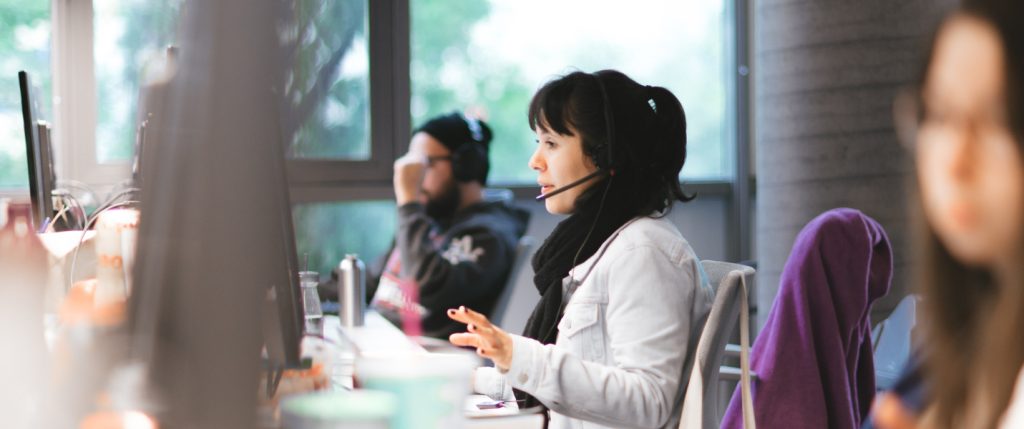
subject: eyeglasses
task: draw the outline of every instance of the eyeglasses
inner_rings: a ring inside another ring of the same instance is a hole
[[[448,155],[450,156],[429,156],[425,159],[427,159],[427,167],[433,167],[437,162],[444,161],[450,161],[452,160],[452,156]]]
[[[926,147],[936,147],[947,144],[961,142],[965,139],[972,144],[974,150],[987,151],[1007,141],[1014,142],[1013,138],[1005,138],[1010,132],[1005,111],[1001,105],[988,111],[965,113],[935,108],[926,104],[919,88],[906,88],[898,93],[893,105],[893,111],[896,129],[900,143],[909,150],[918,151]]]

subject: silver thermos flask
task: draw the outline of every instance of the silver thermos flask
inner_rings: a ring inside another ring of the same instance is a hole
[[[365,265],[355,254],[347,254],[339,265],[339,283],[338,287],[339,297],[339,314],[341,325],[345,327],[352,327],[363,326],[364,320],[366,287],[365,286]]]

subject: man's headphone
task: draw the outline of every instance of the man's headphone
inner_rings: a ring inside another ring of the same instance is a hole
[[[474,118],[463,115],[463,119],[466,123],[470,133],[471,140],[463,143],[451,154],[451,161],[453,176],[457,182],[479,181],[485,185],[489,167],[488,153],[484,143],[485,136],[480,121]]]

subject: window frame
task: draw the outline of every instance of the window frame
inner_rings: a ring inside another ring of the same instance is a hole
[[[296,204],[373,199],[389,199],[394,197],[391,176],[391,159],[407,150],[411,128],[409,59],[410,55],[410,0],[370,1],[371,127],[372,154],[388,152],[392,156],[381,164],[376,164],[372,173],[348,172],[343,170],[358,167],[342,161],[318,161],[289,160],[289,178],[292,203]],[[686,192],[725,198],[729,201],[728,257],[736,261],[750,259],[752,255],[753,196],[755,188],[751,146],[750,70],[749,59],[750,49],[749,0],[726,0],[727,13],[731,16],[732,30],[725,41],[730,60],[727,69],[732,71],[727,90],[733,111],[727,128],[731,130],[731,142],[734,146],[733,178],[720,180],[689,180],[684,182]],[[530,184],[495,182],[491,186],[510,189],[517,200],[532,200],[537,194],[537,187]],[[393,118],[388,124],[381,124],[381,113]]]
[[[410,0],[367,0],[370,74],[370,134],[371,158],[364,161],[325,159],[289,159],[286,163],[288,184],[293,204],[392,198],[392,161],[407,149],[411,132],[410,31]],[[55,101],[54,116],[57,169],[60,177],[72,177],[98,190],[111,187],[129,177],[130,162],[98,163],[96,155],[96,88],[93,49],[93,0],[52,0],[52,66]],[[751,146],[752,138],[750,83],[750,0],[726,0],[727,13],[732,17],[732,27],[725,38],[730,60],[727,70],[733,70],[727,86],[728,98],[733,102],[728,127],[734,147],[733,178],[729,180],[694,180],[685,182],[687,191],[729,199],[728,255],[733,260],[749,259],[752,255],[753,198],[755,183]],[[532,199],[537,193],[536,187],[522,183],[496,183],[492,185],[511,189],[517,199]]]
[[[404,152],[408,144],[402,136],[410,135],[410,113],[408,107],[410,88],[408,80],[399,77],[409,75],[408,14],[408,2],[392,0],[367,0],[370,77],[369,87],[370,109],[370,160],[358,161],[334,159],[290,158],[287,162],[288,181],[293,193],[318,195],[326,189],[328,194],[337,194],[329,190],[335,187],[375,187],[391,183],[391,169],[396,155]],[[390,30],[406,28],[404,39],[400,32]]]
[[[52,0],[52,52],[51,64],[55,99],[54,112],[55,146],[58,177],[70,177],[98,191],[110,188],[130,177],[130,160],[100,163],[97,159],[96,131],[97,123],[97,92],[94,51],[94,15],[93,0]],[[405,150],[394,136],[408,134],[409,114],[398,107],[402,98],[408,98],[408,84],[402,85],[397,75],[408,75],[407,42],[404,56],[390,28],[398,28],[408,21],[406,8],[404,14],[396,8],[401,2],[368,0],[369,21],[370,65],[373,75],[370,81],[370,159],[361,161],[307,158],[288,159],[287,166],[289,183],[294,187],[348,186],[352,184],[379,184],[390,181],[390,172],[395,154]],[[395,118],[393,124],[380,118]]]
[[[105,163],[97,162],[96,139],[97,107],[93,25],[93,0],[52,0],[52,26],[53,32],[51,62],[55,98],[54,107],[55,158],[59,177],[70,177],[97,190],[109,188],[130,177],[130,160]]]

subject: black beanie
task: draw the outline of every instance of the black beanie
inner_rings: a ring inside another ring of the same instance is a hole
[[[418,128],[415,132],[424,132],[432,136],[454,153],[461,145],[474,141],[480,143],[482,148],[486,151],[492,138],[492,132],[490,128],[484,121],[475,119],[469,118],[458,112],[454,112],[439,116],[431,119]]]

